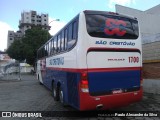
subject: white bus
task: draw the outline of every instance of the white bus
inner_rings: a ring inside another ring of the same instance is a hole
[[[86,10],[79,14],[73,19],[54,36],[49,40],[43,46],[39,48],[37,54],[38,58],[37,65],[37,77],[41,84],[42,84],[49,88],[52,92],[55,101],[60,101],[64,105],[69,105],[79,110],[109,109],[119,107],[126,106],[132,103],[140,101],[142,98],[142,75],[141,71],[142,67],[142,54],[140,33],[139,31],[138,22],[136,18],[129,17],[115,13],[102,11],[92,11]]]

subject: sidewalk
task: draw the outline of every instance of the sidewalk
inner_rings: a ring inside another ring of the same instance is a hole
[[[14,81],[19,80],[20,77],[21,79],[22,80],[31,80],[36,79],[36,75],[26,74],[21,74],[19,77],[19,74],[8,74],[6,75],[5,75],[1,77],[0,76],[0,81]]]
[[[160,94],[160,78],[159,80],[157,79],[144,79],[143,82],[143,86],[144,92],[148,93],[159,94]],[[11,74],[9,75],[9,74],[2,77],[0,77],[0,81],[4,81],[2,82],[7,81],[14,81],[12,80],[16,81],[19,80],[19,74]],[[31,80],[36,79],[36,75],[26,74],[21,74],[21,80]]]
[[[5,81],[7,81],[10,80],[8,81],[13,80],[18,80],[19,79],[19,75],[17,74],[7,74],[2,76],[1,75],[0,80]]]
[[[143,82],[143,86],[144,92],[148,93],[159,94],[160,94],[160,79],[144,79]]]

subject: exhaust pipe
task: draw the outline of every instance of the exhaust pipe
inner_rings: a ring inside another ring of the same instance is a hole
[[[96,106],[96,109],[99,110],[103,108],[103,104],[100,104]]]

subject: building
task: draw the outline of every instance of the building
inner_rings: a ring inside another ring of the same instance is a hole
[[[25,35],[25,31],[32,28],[32,27],[37,26],[41,27],[42,29],[49,30],[50,28],[50,26],[48,24],[48,14],[40,13],[42,14],[37,14],[37,12],[35,11],[31,11],[27,12],[25,11],[21,13],[21,19],[19,21],[19,30],[16,32],[12,31],[8,31],[7,47],[7,48],[12,44],[14,40],[18,40],[18,39],[22,38],[23,35]]]
[[[160,78],[160,26],[159,28],[160,24],[160,5],[158,5],[154,7],[144,11],[139,10],[126,7],[120,5],[116,5],[116,12],[121,14],[128,15],[134,17],[135,17],[138,19],[140,27],[140,31],[142,40],[142,47],[143,55],[142,53],[143,59],[143,67],[145,76],[148,77]]]
[[[13,32],[15,31],[8,31],[7,45],[7,48],[12,44],[14,40],[20,40],[18,39],[22,38],[23,35],[21,31]]]
[[[29,12],[25,12],[21,13],[21,20],[19,22],[19,28],[23,35],[24,35],[26,30],[31,28],[35,26],[39,26],[43,28],[41,29],[49,30],[50,28],[50,26],[48,26],[48,14],[42,14],[44,13],[39,14],[38,15],[36,11],[31,11]]]

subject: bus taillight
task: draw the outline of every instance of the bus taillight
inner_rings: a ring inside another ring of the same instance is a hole
[[[140,82],[140,86],[143,86],[143,71],[141,67],[141,71]]]
[[[81,73],[81,81],[80,85],[82,93],[83,92],[89,92],[88,87],[88,82],[87,77],[88,79],[87,74],[87,72],[83,72],[85,73]]]

